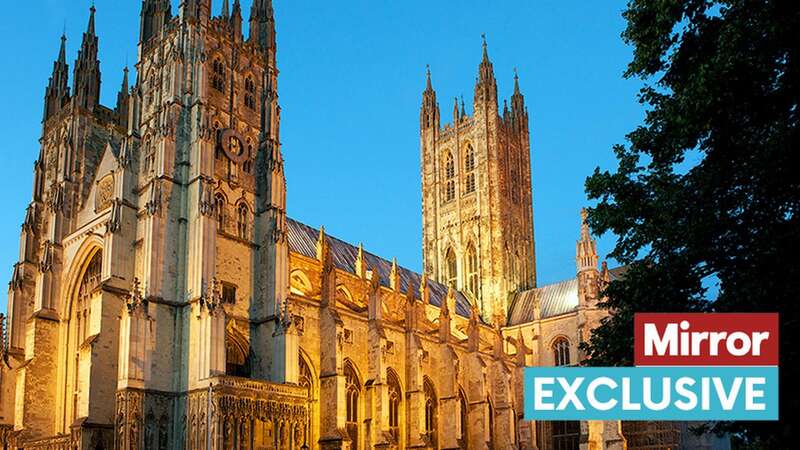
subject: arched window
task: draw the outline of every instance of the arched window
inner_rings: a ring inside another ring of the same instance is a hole
[[[390,432],[394,437],[396,443],[400,444],[400,413],[402,397],[402,394],[399,381],[394,371],[388,370],[387,375],[389,410],[389,428]]]
[[[458,393],[459,407],[459,422],[460,434],[459,445],[461,449],[468,449],[469,445],[468,415],[468,403],[463,390],[459,389]]]
[[[253,147],[253,143],[252,139],[248,137],[246,143],[247,159],[243,163],[243,171],[249,174],[252,174],[252,170],[253,162],[252,158],[254,157]]]
[[[438,399],[433,385],[429,378],[425,377],[424,382],[425,408],[425,433],[429,440],[430,445],[434,448],[438,448],[437,442],[438,436],[437,432],[438,428]]]
[[[554,365],[559,366],[565,366],[570,365],[570,345],[568,340],[563,337],[559,337],[553,342],[552,347],[554,358]]]
[[[212,88],[220,92],[224,92],[225,88],[225,66],[221,58],[218,57],[213,60],[212,65],[211,84]]]
[[[155,150],[154,146],[150,137],[145,139],[143,152],[144,156],[144,161],[142,167],[143,174],[147,175],[151,175],[154,171],[155,167]]]
[[[244,100],[245,106],[251,110],[256,110],[256,91],[255,84],[252,77],[248,76],[245,80],[245,91]]]
[[[448,153],[446,157],[445,172],[445,184],[444,195],[445,203],[454,200],[455,196],[455,162],[452,154]]]
[[[229,330],[226,334],[226,375],[242,377],[250,377],[250,369],[249,346],[245,339],[235,331]]]
[[[71,365],[67,373],[71,375],[66,392],[72,392],[72,408],[71,421],[79,417],[78,408],[81,396],[88,394],[81,391],[81,381],[82,375],[79,349],[90,335],[90,327],[92,298],[101,282],[102,272],[102,250],[94,253],[84,269],[72,300],[72,310],[70,316],[70,324],[68,348]],[[70,417],[65,414],[65,418]]]
[[[217,193],[215,196],[215,213],[218,224],[218,229],[224,229],[226,214],[225,216],[226,199],[222,193]]]
[[[478,263],[477,253],[474,244],[470,243],[467,248],[465,261],[466,265],[466,269],[467,289],[473,296],[477,300],[479,297],[479,286]]]
[[[241,203],[238,208],[238,217],[237,226],[238,236],[243,239],[246,239],[248,234],[249,210],[248,206],[244,203]]]
[[[445,255],[446,271],[446,281],[448,285],[457,288],[457,263],[455,253],[452,248],[447,250]]]
[[[358,420],[359,414],[359,402],[361,387],[355,370],[349,362],[345,364],[344,370],[346,393],[346,430],[352,442],[351,448],[358,449],[359,437],[359,424]]]
[[[474,150],[472,146],[468,144],[465,154],[464,166],[466,175],[465,180],[465,193],[468,194],[474,192],[476,187],[475,162],[475,154]]]
[[[311,294],[311,282],[302,270],[298,269],[292,271],[290,277],[290,292],[294,294],[303,296]]]

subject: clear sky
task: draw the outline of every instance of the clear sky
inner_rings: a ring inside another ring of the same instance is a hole
[[[625,1],[529,0],[420,0],[386,1],[275,0],[278,37],[279,91],[282,110],[282,144],[286,162],[289,215],[315,226],[324,225],[329,234],[355,243],[363,242],[367,250],[388,258],[396,256],[401,265],[417,270],[421,268],[421,201],[419,171],[419,112],[426,64],[430,64],[444,122],[451,121],[452,98],[464,95],[469,113],[481,50],[481,33],[486,33],[500,98],[509,98],[513,87],[513,69],[517,67],[530,116],[537,265],[540,285],[575,276],[575,242],[579,233],[579,209],[588,203],[582,185],[595,166],[610,168],[616,166],[611,148],[641,121],[644,112],[635,99],[640,83],[621,78],[632,51],[619,39],[625,23],[621,16]],[[0,155],[0,184],[4,199],[3,217],[0,221],[0,281],[6,286],[18,254],[20,225],[31,197],[33,161],[38,155],[44,89],[56,57],[62,29],[67,29],[70,72],[87,22],[89,0],[35,0],[16,3],[0,26],[0,52],[6,60],[0,73],[0,130],[4,147]],[[113,107],[126,61],[133,65],[138,37],[140,0],[96,0],[102,78],[102,103]],[[611,249],[614,237],[606,236],[598,242],[601,257]],[[251,0],[242,0],[246,22]],[[214,0],[215,13],[223,0]]]

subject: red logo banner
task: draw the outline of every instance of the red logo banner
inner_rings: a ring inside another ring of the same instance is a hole
[[[634,318],[635,334],[635,365],[640,366],[777,366],[779,350],[779,315],[775,313],[636,313]]]

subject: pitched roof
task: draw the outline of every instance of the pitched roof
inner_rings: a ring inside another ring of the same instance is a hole
[[[540,298],[540,314],[542,319],[556,316],[574,311],[579,306],[577,277],[514,294],[509,313],[508,325],[516,325],[534,321],[534,307],[536,294],[538,291]],[[624,266],[609,270],[610,279],[614,280],[623,276],[626,269]]]
[[[312,258],[316,258],[316,245],[319,235],[319,230],[287,217],[289,247],[291,251]],[[351,273],[355,273],[355,263],[358,252],[357,247],[339,239],[328,235],[332,259],[336,268]],[[381,285],[389,287],[392,262],[365,251],[363,255],[367,267],[379,276]],[[400,284],[399,288],[401,292],[407,292],[409,285],[418,296],[421,275],[408,269],[398,266]],[[430,303],[435,306],[440,307],[449,289],[443,284],[428,279],[428,287],[430,295]],[[460,292],[456,290],[456,314],[465,317],[471,317],[471,302]]]

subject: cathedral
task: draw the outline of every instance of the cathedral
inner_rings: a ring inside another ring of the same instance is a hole
[[[2,320],[2,361],[0,365],[0,445],[5,449],[89,450],[110,449],[316,449],[503,449],[574,450],[683,448],[689,438],[684,425],[664,423],[580,422],[536,422],[524,420],[522,369],[526,366],[576,365],[583,357],[579,347],[606,312],[596,307],[604,284],[625,272],[602,265],[585,221],[576,234],[576,277],[556,284],[537,286],[534,245],[529,122],[523,94],[517,82],[509,102],[499,103],[494,71],[485,42],[478,69],[472,116],[456,101],[450,123],[443,122],[429,70],[422,97],[420,120],[423,238],[423,273],[417,273],[287,216],[275,21],[271,0],[252,0],[246,37],[240,0],[223,0],[220,16],[211,16],[211,0],[182,0],[175,15],[169,0],[142,0],[135,79],[129,84],[127,67],[113,108],[100,103],[101,70],[93,6],[70,73],[64,36],[45,92],[39,155],[35,157],[32,195],[20,233],[20,250],[8,291],[8,313]]]

